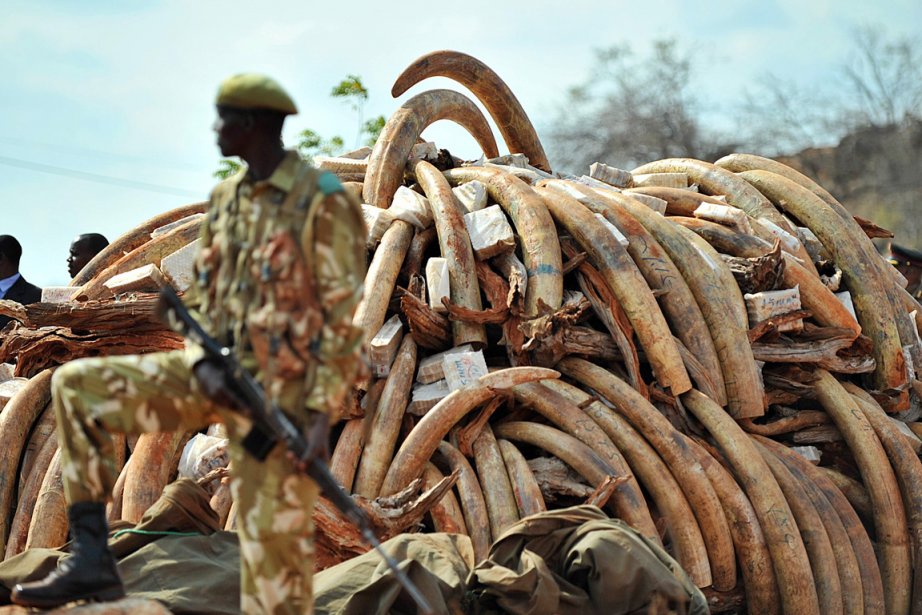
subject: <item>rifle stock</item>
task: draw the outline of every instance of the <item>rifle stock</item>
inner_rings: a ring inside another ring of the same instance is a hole
[[[425,598],[394,560],[382,548],[380,542],[375,535],[368,516],[343,489],[333,476],[324,460],[308,456],[308,444],[300,430],[291,421],[266,395],[261,385],[249,371],[242,367],[228,347],[223,346],[210,336],[192,316],[172,287],[166,285],[161,289],[158,310],[160,316],[172,329],[199,344],[209,358],[218,362],[225,371],[237,397],[246,407],[254,424],[253,433],[259,433],[260,437],[253,439],[264,444],[251,450],[255,456],[264,458],[278,442],[282,442],[295,457],[306,464],[306,472],[318,485],[321,491],[349,521],[357,527],[365,541],[378,552],[417,605],[420,614],[435,615]]]

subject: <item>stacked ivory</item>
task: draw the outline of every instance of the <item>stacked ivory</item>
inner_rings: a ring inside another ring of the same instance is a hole
[[[868,240],[881,230],[858,223],[813,180],[770,160],[739,153],[712,163],[687,159],[657,161],[628,172],[597,164],[581,177],[555,175],[519,102],[490,68],[464,54],[437,51],[416,61],[396,80],[395,97],[428,76],[451,76],[472,91],[492,116],[512,154],[501,157],[486,119],[473,102],[459,93],[438,89],[413,96],[390,118],[374,150],[318,161],[364,201],[371,263],[356,323],[363,327],[371,368],[335,429],[331,470],[374,519],[383,537],[414,528],[467,533],[479,559],[504,529],[526,514],[583,501],[593,502],[666,547],[699,586],[708,590],[714,611],[737,609],[742,599],[750,613],[908,613],[922,595],[914,592],[922,533],[922,469],[918,457],[919,308]],[[117,353],[115,344],[92,349],[98,331],[138,329],[153,337],[137,351],[174,347],[179,342],[155,326],[147,284],[182,284],[164,269],[163,258],[189,246],[197,232],[201,203],[150,220],[117,241],[75,280],[71,301],[54,307],[43,303],[11,314],[24,323],[0,344],[19,351],[18,376],[30,376],[0,414],[4,476],[20,475],[0,490],[0,516],[7,557],[27,546],[52,546],[63,541],[66,525],[45,368],[88,352]],[[188,434],[150,434],[119,448],[127,457],[109,516],[137,518],[173,477]],[[323,499],[316,512],[319,568],[349,557],[363,549],[356,533]],[[455,121],[471,132],[485,156],[467,165],[419,139],[424,127],[440,118]],[[40,359],[38,327],[91,332],[50,359]],[[232,528],[233,504],[225,486],[212,480],[212,504]]]
[[[712,163],[688,159],[659,160],[628,172],[595,163],[581,178],[553,173],[518,100],[489,68],[462,53],[438,52],[420,58],[396,79],[395,97],[429,76],[452,77],[474,93],[495,121],[513,155],[500,156],[487,122],[469,98],[441,89],[414,95],[391,117],[374,149],[318,162],[338,174],[364,202],[371,260],[357,323],[364,328],[371,369],[340,432],[331,462],[335,475],[358,498],[386,498],[418,476],[429,482],[455,472],[455,488],[430,511],[426,529],[467,532],[479,557],[507,526],[530,513],[588,498],[668,548],[698,585],[713,593],[715,610],[732,608],[730,596],[744,597],[749,613],[909,613],[922,534],[918,367],[922,367],[918,330],[922,311],[904,290],[905,282],[878,254],[869,239],[885,232],[864,221],[860,224],[823,188],[791,168],[757,156],[736,154]],[[419,140],[421,131],[436,119],[451,119],[466,128],[483,149],[484,159],[466,164]]]

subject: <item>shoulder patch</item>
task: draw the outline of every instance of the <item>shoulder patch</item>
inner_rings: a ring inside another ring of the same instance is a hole
[[[324,195],[329,195],[338,192],[343,192],[344,190],[342,185],[336,175],[330,172],[322,172],[317,181],[317,185],[318,187]]]

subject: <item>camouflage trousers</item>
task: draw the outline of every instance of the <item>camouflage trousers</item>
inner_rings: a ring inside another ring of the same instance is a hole
[[[110,498],[117,475],[111,431],[129,434],[180,430],[195,431],[219,420],[227,425],[231,463],[231,490],[237,506],[237,527],[241,551],[241,611],[247,614],[262,613],[275,615],[312,613],[313,527],[312,513],[318,490],[312,479],[294,472],[282,447],[276,447],[265,461],[260,462],[243,449],[241,441],[246,434],[246,421],[234,412],[210,402],[199,391],[184,350],[148,354],[75,360],[61,367],[55,372],[52,385],[62,458],[62,475],[67,503],[90,501],[102,502]]]

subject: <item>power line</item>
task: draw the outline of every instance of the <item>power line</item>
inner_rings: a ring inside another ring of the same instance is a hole
[[[117,186],[139,190],[185,197],[198,198],[204,196],[200,192],[145,182],[134,181],[116,177],[76,170],[58,166],[33,162],[5,156],[0,156],[0,164],[39,172],[92,182]]]

